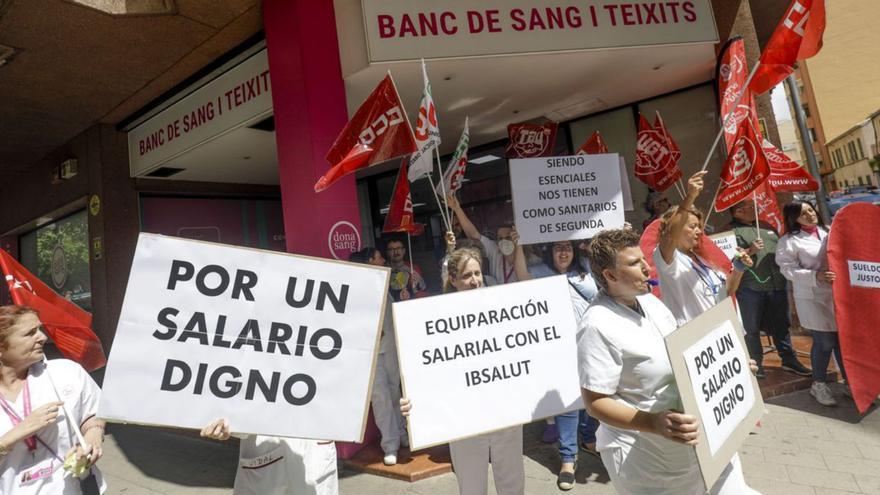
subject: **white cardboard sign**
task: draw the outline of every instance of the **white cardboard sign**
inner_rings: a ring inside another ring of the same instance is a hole
[[[694,447],[706,487],[711,487],[752,430],[764,411],[764,405],[756,379],[750,370],[748,355],[743,337],[744,333],[731,298],[727,298],[666,337],[666,345],[685,413],[698,417],[700,424],[698,444]]]
[[[633,211],[634,209],[632,197],[631,187],[627,171],[624,157],[620,156],[619,161],[620,176],[622,196],[625,211]]]
[[[880,288],[880,263],[874,262],[848,260],[849,273],[851,286],[857,287],[874,288]]]
[[[361,441],[366,423],[372,378],[389,277],[387,269],[142,233],[139,237],[115,339],[106,372],[98,416],[113,421],[200,429],[218,417],[227,418],[234,432],[327,440]]]
[[[523,244],[591,238],[600,231],[624,227],[624,207],[620,171],[620,162],[618,154],[596,154],[509,160],[511,185],[516,226]]]
[[[733,259],[737,252],[737,242],[735,233],[732,231],[725,231],[709,236],[713,243],[722,250],[728,259]]]
[[[393,309],[404,395],[411,399],[412,409],[409,418],[410,443],[414,450],[529,422],[583,407],[578,379],[576,344],[576,326],[568,283],[564,275],[395,303]]]

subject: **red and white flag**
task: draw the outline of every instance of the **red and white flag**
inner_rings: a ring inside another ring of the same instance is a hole
[[[555,148],[555,141],[558,127],[558,123],[554,122],[547,122],[542,125],[523,123],[512,124],[508,125],[509,142],[506,148],[506,158],[532,158],[537,157],[552,156]]]
[[[410,184],[407,178],[407,159],[403,158],[397,177],[389,208],[382,231],[383,233],[402,232],[406,232],[412,235],[420,235],[424,230],[424,225],[415,223],[414,218],[413,203],[411,197]]]
[[[766,181],[770,174],[769,164],[761,146],[761,142],[748,118],[740,124],[738,132],[723,168],[721,175],[721,186],[715,201],[715,210],[720,212],[749,197],[760,185]]]
[[[464,128],[459,140],[455,151],[451,159],[443,178],[443,186],[446,194],[453,194],[462,187],[468,161],[469,137],[469,124],[467,116],[466,118]],[[438,183],[436,190],[438,195],[442,195],[444,191]]]
[[[825,0],[792,0],[785,13],[762,52],[758,68],[750,84],[751,91],[757,95],[770,90],[792,73],[795,62],[815,56],[821,48],[826,21]]]
[[[811,174],[796,162],[790,158],[764,138],[762,145],[772,173],[768,179],[768,184],[771,189],[778,192],[786,191],[793,192],[806,192],[817,191],[819,188],[819,184]]]
[[[665,141],[666,141],[667,147],[670,151],[672,159],[676,167],[677,167],[681,157],[681,153],[679,148],[666,127],[658,111],[655,114],[655,120],[653,124],[654,129],[660,132]]]
[[[92,322],[91,314],[59,295],[26,269],[4,250],[0,249],[0,265],[5,276],[11,297],[15,304],[30,307],[38,312],[41,323],[61,353],[67,358],[77,362],[88,371],[93,371],[106,365],[106,358],[100,340],[91,328]]]
[[[608,154],[609,152],[607,147],[603,140],[599,131],[595,131],[581,147],[577,150],[576,154]]]
[[[724,136],[726,145],[729,152],[736,137],[740,124],[747,118],[751,118],[754,129],[759,129],[754,97],[745,85],[749,73],[744,43],[741,37],[736,37],[727,42],[720,53],[716,71],[716,77],[720,102],[721,117],[725,119]],[[741,100],[735,110],[733,106],[737,99]],[[740,98],[740,93],[747,92]]]
[[[756,206],[759,220],[772,226],[778,235],[782,235],[785,231],[782,212],[779,208],[775,192],[769,187],[769,180],[760,185],[754,192]]]
[[[317,181],[314,187],[315,192],[321,192],[343,177],[359,169],[415,152],[417,147],[409,122],[390,74],[387,74],[346,125],[328,152],[326,158],[333,167]]]
[[[635,168],[636,177],[651,188],[657,191],[665,191],[676,181],[681,178],[682,174],[676,163],[675,156],[662,130],[655,129],[640,113],[639,118],[639,130],[637,136],[637,144]]]
[[[415,138],[417,149],[411,158],[408,176],[409,181],[414,181],[430,173],[433,167],[432,153],[441,143],[441,139],[436,111],[432,96],[430,83],[427,74],[424,60],[422,60],[423,84],[423,92],[420,104],[417,123],[415,130]]]

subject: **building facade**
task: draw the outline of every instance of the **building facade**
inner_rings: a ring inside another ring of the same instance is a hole
[[[832,183],[838,189],[845,189],[854,186],[875,186],[879,184],[874,170],[871,163],[874,158],[872,147],[876,148],[877,136],[872,119],[866,119],[827,143],[827,147],[832,157],[833,171]]]

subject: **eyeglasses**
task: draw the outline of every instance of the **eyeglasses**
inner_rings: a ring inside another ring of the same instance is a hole
[[[399,248],[390,248],[389,247],[388,252],[404,252],[405,250],[405,248],[401,247]]]

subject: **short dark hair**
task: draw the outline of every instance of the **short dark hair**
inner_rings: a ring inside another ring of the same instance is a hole
[[[615,269],[617,260],[617,254],[624,249],[634,247],[640,247],[640,236],[634,231],[630,229],[616,229],[601,232],[593,238],[587,250],[587,255],[592,274],[599,286],[604,289],[608,289],[607,282],[602,272],[606,269]]]
[[[366,247],[353,253],[349,256],[349,261],[364,264],[368,264],[378,250],[374,247]]]

